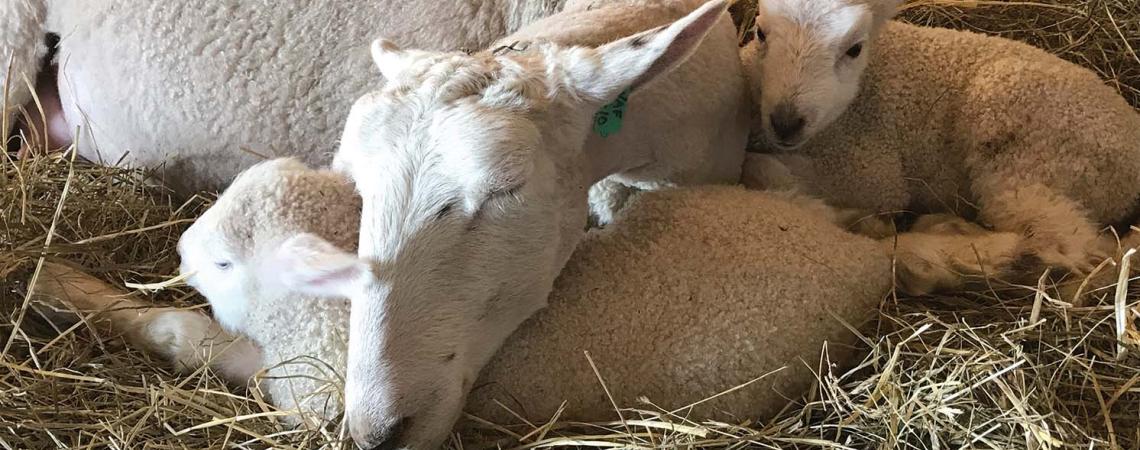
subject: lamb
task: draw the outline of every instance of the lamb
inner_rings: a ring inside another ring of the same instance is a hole
[[[975,228],[957,235],[942,233],[936,244],[912,235],[899,255],[927,254],[905,264],[914,269],[913,293],[960,286],[963,276],[1042,265],[1086,274],[1109,250],[1097,230],[1108,225],[1129,225],[1140,195],[1140,115],[1092,72],[1022,43],[963,31],[919,27],[890,21],[900,0],[762,0],[757,19],[756,41],[743,50],[755,104],[753,131],[772,154],[749,155],[746,182],[755,187],[796,188],[824,198],[834,206],[876,213],[905,211],[952,214],[990,226],[993,230]],[[940,253],[966,254],[974,247],[991,250],[983,258],[949,263],[937,260]],[[949,219],[945,229],[963,228],[961,219],[944,216],[928,220],[928,227]]]
[[[599,2],[554,0],[433,1],[429,2],[333,0],[315,3],[304,0],[277,1],[271,9],[256,1],[223,6],[209,0],[186,0],[141,6],[130,0],[86,1],[13,0],[0,7],[0,80],[11,77],[11,106],[25,105],[38,116],[23,78],[36,82],[46,32],[61,36],[53,61],[58,67],[57,88],[62,105],[44,105],[48,112],[62,110],[63,118],[51,117],[46,121],[78,136],[65,136],[54,141],[75,140],[82,157],[99,163],[153,168],[162,183],[185,195],[224,188],[239,171],[266,157],[295,156],[315,166],[328,163],[352,100],[384,84],[373,73],[367,45],[376,29],[404,45],[433,50],[482,50],[512,31],[562,10],[584,10]],[[682,79],[694,89],[662,92],[678,104],[690,104],[701,120],[679,124],[683,140],[662,147],[666,153],[695,155],[688,163],[697,168],[724,149],[737,149],[747,138],[746,110],[746,87],[735,58],[735,46],[711,45],[701,50],[702,60],[721,70],[695,70]],[[697,176],[703,182],[738,181],[740,163],[722,162],[708,176],[695,169],[677,181]],[[679,2],[670,7],[648,6],[646,15],[621,23],[624,27],[663,23]],[[732,27],[726,19],[712,40],[724,42]],[[644,174],[630,174],[627,183],[660,183],[660,179],[645,180]],[[628,122],[623,134],[653,133]],[[634,103],[630,114],[657,114],[656,110],[640,110]],[[53,98],[53,92],[41,92],[41,99]],[[609,139],[628,142],[631,136]]]
[[[615,224],[589,233],[555,284],[549,307],[524,324],[504,345],[481,375],[466,403],[467,412],[500,424],[517,421],[497,401],[537,423],[549,419],[565,399],[564,420],[608,420],[617,417],[583,353],[588,351],[618,404],[632,406],[643,395],[667,409],[679,408],[783,368],[743,389],[681,413],[735,420],[768,416],[805,390],[824,341],[832,363],[847,364],[855,338],[837,318],[856,325],[868,318],[890,287],[890,262],[872,240],[843,232],[813,208],[737,187],[664,190],[637,196]],[[179,248],[190,282],[211,302],[213,319],[199,312],[157,307],[56,264],[50,264],[36,289],[38,299],[58,303],[61,298],[109,327],[106,333],[123,333],[128,344],[162,355],[187,373],[206,363],[236,385],[245,385],[252,378],[279,408],[299,412],[290,418],[316,427],[336,417],[343,407],[340,389],[345,375],[349,302],[280,290],[269,262],[284,235],[312,232],[345,249],[354,248],[361,201],[348,180],[328,170],[311,170],[293,158],[263,162],[245,171],[183,236]]]

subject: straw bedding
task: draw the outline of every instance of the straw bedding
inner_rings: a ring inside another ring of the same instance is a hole
[[[1140,448],[1140,334],[1135,330],[1140,289],[1117,285],[1093,294],[1098,301],[1079,307],[1067,304],[1046,280],[1038,286],[1018,287],[996,283],[984,291],[929,298],[887,298],[876,322],[861,330],[868,356],[854,371],[832,372],[826,362],[804,362],[818,369],[818,386],[775,418],[763,422],[727,424],[666,415],[649,404],[623,405],[626,423],[568,424],[555,417],[548,423],[514,427],[467,418],[450,444],[454,448],[582,446],[595,447],[924,448]],[[33,155],[17,161],[8,153],[0,165],[0,449],[60,448],[352,448],[337,425],[317,430],[285,428],[274,419],[272,407],[244,386],[228,386],[207,371],[178,376],[143,353],[125,347],[117,337],[100,335],[93,323],[61,328],[42,318],[43,309],[26,290],[44,258],[77,262],[113,284],[161,282],[177,271],[175,244],[182,229],[211,202],[208,194],[179,203],[137,171],[96,167],[72,160],[69,154],[46,152],[33,142],[20,144]],[[1010,2],[917,1],[909,5],[902,18],[918,23],[976,30],[1028,41],[1097,71],[1140,108],[1140,3],[1136,0],[1052,0],[1044,3]],[[157,303],[193,308],[203,306],[192,291],[175,288],[145,295]],[[744,29],[754,5],[745,0],[732,8]],[[1119,295],[1127,305],[1120,313],[1113,302]],[[1118,339],[1117,316],[1127,325]]]

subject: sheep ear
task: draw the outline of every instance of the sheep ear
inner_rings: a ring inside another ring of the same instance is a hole
[[[368,264],[355,255],[344,251],[316,235],[304,233],[292,237],[284,241],[274,253],[270,261],[266,264],[267,276],[277,281],[288,290],[325,297],[347,297],[364,278],[369,271]]]
[[[727,0],[714,0],[706,3],[688,15],[669,25],[640,33],[598,47],[593,53],[571,52],[569,65],[571,82],[578,92],[597,101],[604,102],[610,101],[626,88],[637,89],[670,71],[688,59],[712,28],[727,10]]]
[[[401,49],[393,42],[384,38],[380,38],[373,41],[370,48],[371,55],[376,65],[385,79],[391,80],[397,77],[407,66],[409,62],[407,56],[407,52]]]

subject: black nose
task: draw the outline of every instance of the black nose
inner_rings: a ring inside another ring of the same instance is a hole
[[[403,435],[407,428],[408,419],[404,418],[388,429],[382,430],[375,434],[374,437],[367,441],[373,445],[368,449],[373,450],[394,450],[400,448],[404,440]]]
[[[793,140],[798,137],[803,130],[806,122],[803,116],[799,114],[791,104],[787,103],[779,103],[770,116],[770,122],[774,132],[781,141],[788,142]]]

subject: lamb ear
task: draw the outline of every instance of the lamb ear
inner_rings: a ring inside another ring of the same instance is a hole
[[[713,0],[673,23],[654,30],[650,30],[609,43],[597,48],[593,58],[573,54],[568,64],[574,86],[579,93],[598,101],[610,101],[627,88],[637,89],[670,71],[688,59],[712,28],[727,10],[728,2],[724,0]]]
[[[407,66],[409,62],[407,56],[407,52],[401,49],[393,42],[387,39],[380,38],[373,41],[370,47],[370,51],[374,62],[385,79],[391,80],[397,77]]]
[[[325,297],[347,297],[369,272],[369,265],[357,256],[342,250],[325,240],[313,234],[306,233],[296,235],[282,242],[265,265],[265,276],[275,281],[288,290]]]

